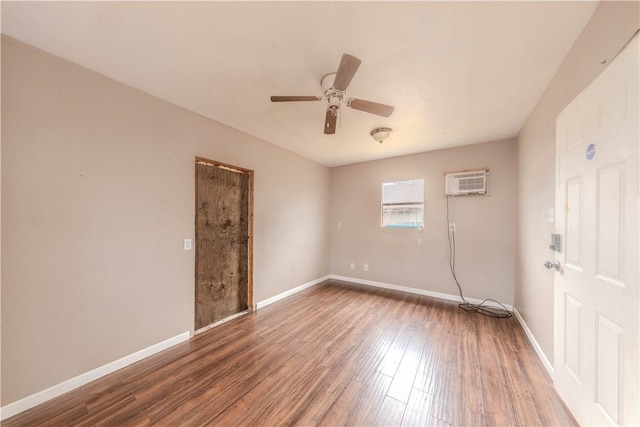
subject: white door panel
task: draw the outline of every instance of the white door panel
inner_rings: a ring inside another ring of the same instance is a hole
[[[564,236],[564,246],[557,258],[563,267],[555,274],[555,328],[554,381],[559,392],[581,425],[640,425],[640,362],[638,346],[640,328],[638,288],[639,276],[639,220],[640,203],[638,195],[639,131],[639,44],[637,35],[616,58],[557,118],[556,139],[556,233]]]

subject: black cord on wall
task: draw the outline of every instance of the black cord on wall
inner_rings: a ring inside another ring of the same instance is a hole
[[[449,263],[452,276],[456,284],[461,298],[463,302],[459,304],[459,308],[469,311],[496,318],[507,318],[512,317],[513,313],[506,308],[502,303],[493,299],[486,299],[478,304],[474,304],[466,300],[463,294],[462,288],[457,278],[455,268],[456,257],[455,236],[455,231],[451,230],[449,218],[449,200],[451,196],[447,195],[446,211],[449,246]],[[492,302],[498,305],[499,307],[487,304],[488,302]]]

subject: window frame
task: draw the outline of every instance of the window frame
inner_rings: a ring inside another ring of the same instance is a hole
[[[414,179],[406,179],[382,182],[380,188],[380,227],[388,229],[422,229],[424,226],[424,211],[425,189],[425,178],[416,178]],[[401,201],[385,203],[385,186],[415,183],[421,183],[422,190],[420,193],[420,200],[413,200],[409,197],[409,201]],[[389,210],[384,208],[389,206],[408,207],[404,212],[400,209],[397,209],[396,218],[394,222],[385,222],[385,213],[389,214]],[[403,214],[405,218],[409,218],[398,222],[397,217],[398,213]],[[414,214],[417,218],[413,221],[409,221]],[[411,209],[411,206],[417,206],[417,209]]]

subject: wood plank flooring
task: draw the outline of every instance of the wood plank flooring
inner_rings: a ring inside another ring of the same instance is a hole
[[[185,342],[5,421],[5,427],[48,425],[81,426],[113,425],[118,426],[269,426],[279,425],[364,426],[535,426],[577,425],[552,387],[551,381],[515,319],[494,319],[458,309],[456,303],[410,294],[334,281],[328,281],[293,296],[209,330]]]

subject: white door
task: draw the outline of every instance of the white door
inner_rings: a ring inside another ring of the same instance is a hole
[[[556,132],[556,233],[563,236],[562,252],[555,255],[561,269],[555,273],[555,323],[554,382],[560,394],[581,425],[639,425],[640,419],[639,298],[639,213],[640,203],[638,195],[639,135],[639,44],[637,35],[612,62],[558,117]]]

